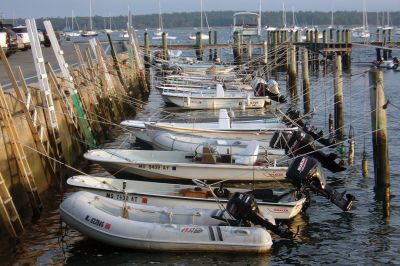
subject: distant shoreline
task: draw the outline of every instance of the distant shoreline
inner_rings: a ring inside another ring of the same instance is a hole
[[[163,18],[164,28],[200,28],[200,12],[188,12],[186,13],[167,13],[163,14]],[[295,14],[295,24],[299,26],[308,25],[331,25],[331,12],[311,11],[297,11]],[[347,26],[354,25],[362,25],[362,11],[337,11],[333,13],[335,25]],[[207,11],[206,15],[210,26],[214,28],[219,27],[232,26],[234,11]],[[158,28],[158,14],[151,14],[147,15],[133,15],[133,21],[134,27],[138,29],[153,28]],[[262,13],[262,25],[277,26],[282,26],[282,11],[267,11]],[[53,27],[57,30],[64,30],[66,23],[66,17],[51,17],[47,18],[37,18],[37,26],[42,29],[43,20],[48,19],[52,21]],[[111,28],[116,29],[122,29],[126,28],[127,16],[115,16],[111,17],[112,23]],[[97,16],[93,16],[93,23],[97,29],[109,28],[109,17]],[[372,26],[377,26],[377,14],[380,21],[382,17],[382,12],[368,12],[368,24]],[[389,12],[390,18],[390,25],[400,25],[400,11]],[[81,29],[88,25],[89,17],[75,17],[76,21]],[[289,26],[293,25],[292,12],[286,12],[287,24]],[[14,19],[15,25],[19,25],[24,24],[24,19]],[[3,23],[12,23],[13,19],[3,19]],[[207,28],[206,23],[203,18],[205,30]],[[385,24],[386,22],[386,12],[385,14]]]

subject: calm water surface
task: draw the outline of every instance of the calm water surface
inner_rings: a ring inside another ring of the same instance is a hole
[[[323,198],[313,196],[311,207],[292,221],[292,229],[299,228],[299,235],[294,241],[277,240],[269,253],[261,255],[198,253],[139,252],[111,247],[86,238],[72,229],[66,230],[61,228],[58,206],[62,198],[73,192],[69,190],[64,194],[54,196],[38,223],[27,228],[27,232],[18,244],[1,243],[1,264],[30,265],[65,264],[78,265],[227,265],[305,264],[364,265],[400,264],[400,243],[399,160],[399,149],[400,143],[399,126],[400,110],[390,104],[388,110],[388,119],[390,142],[391,192],[390,217],[384,219],[383,202],[375,200],[374,185],[370,130],[368,79],[360,74],[368,69],[368,65],[359,63],[372,61],[375,55],[373,49],[355,48],[353,54],[353,64],[351,73],[344,73],[344,85],[347,132],[351,122],[355,129],[356,143],[356,165],[346,172],[338,174],[330,179],[339,191],[345,190],[357,197],[355,204],[357,209],[349,213],[344,213]],[[328,70],[326,75],[321,71],[311,72],[312,100],[316,113],[313,118],[313,125],[326,130],[328,114],[333,112],[332,104],[333,82],[332,71]],[[400,72],[385,70],[385,85],[386,95],[395,105],[400,106],[400,95],[399,90]],[[147,103],[136,119],[146,119],[151,116],[158,117],[158,112],[162,110],[172,111],[164,106],[157,91],[153,90]],[[115,140],[104,145],[108,147],[129,147],[130,134],[116,128]],[[368,178],[363,178],[361,174],[361,160],[364,140],[364,136],[368,154],[370,174]],[[92,164],[86,171],[92,174],[109,175],[98,166]],[[279,72],[276,76],[285,94],[286,75]],[[183,40],[190,31],[188,30],[169,31]],[[204,113],[185,113],[177,114],[181,117],[205,117]],[[229,36],[229,30],[219,30],[221,43]],[[262,115],[261,111],[245,111],[247,115]],[[214,112],[208,112],[207,116],[218,115]],[[231,52],[225,51],[226,56]]]

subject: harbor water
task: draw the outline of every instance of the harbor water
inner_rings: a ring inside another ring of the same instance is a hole
[[[356,197],[355,210],[345,213],[324,198],[317,196],[312,196],[311,206],[291,221],[291,229],[298,232],[298,236],[293,240],[283,240],[276,237],[270,253],[259,255],[233,254],[222,254],[209,252],[193,253],[145,252],[128,250],[112,247],[87,238],[71,228],[65,229],[60,219],[58,208],[59,203],[73,191],[68,188],[64,194],[50,195],[43,214],[38,222],[26,228],[26,232],[18,243],[0,242],[0,265],[172,265],[275,265],[284,264],[327,265],[375,265],[400,264],[400,156],[399,151],[400,143],[399,126],[400,116],[400,95],[399,90],[400,72],[384,69],[385,95],[393,104],[388,105],[388,123],[391,181],[390,217],[384,216],[386,205],[375,196],[371,138],[368,69],[371,61],[375,58],[375,50],[367,47],[353,49],[351,71],[343,72],[346,134],[352,124],[355,130],[356,151],[355,156],[355,165],[346,171],[334,175],[326,171],[327,176],[335,189],[348,192]],[[333,71],[330,67],[324,72],[323,67],[310,73],[312,105],[315,111],[309,123],[326,132],[328,128],[328,115],[333,112]],[[174,113],[176,117],[194,119],[201,117],[217,116],[218,112],[180,112],[165,106],[157,90],[152,90],[149,100],[135,119],[161,118],[161,112]],[[130,133],[116,126],[113,141],[102,145],[106,147],[130,147],[136,145]],[[364,144],[368,155],[369,167],[369,176],[364,178],[361,173],[361,162]],[[280,84],[282,93],[288,95],[286,91],[286,72],[279,72],[271,74]],[[93,164],[82,170],[94,175],[109,176],[100,166]],[[190,30],[169,30],[170,35],[177,36],[177,40],[186,40]],[[218,29],[220,43],[227,42],[231,29]],[[235,116],[246,115],[263,116],[267,115],[265,111],[238,111]],[[231,51],[225,49],[221,57],[226,60],[232,58]],[[194,51],[184,52],[184,56],[194,56]],[[298,78],[298,88],[300,93],[302,78]],[[399,56],[398,51],[394,51],[394,56]],[[297,106],[303,107],[300,99]],[[143,32],[137,34],[142,38]]]

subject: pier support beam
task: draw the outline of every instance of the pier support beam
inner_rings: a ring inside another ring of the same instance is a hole
[[[310,91],[309,86],[310,88],[309,73],[309,68],[308,60],[309,62],[308,55],[308,50],[307,48],[303,48],[303,62],[302,66],[303,78],[303,97],[304,113],[307,114],[311,112],[311,106]]]
[[[340,141],[344,140],[344,123],[343,104],[344,106],[343,97],[343,88],[342,65],[342,56],[340,55],[336,55],[335,66],[334,89],[334,108],[335,126],[336,138],[339,142]]]
[[[167,36],[165,32],[163,32],[162,35],[162,42],[163,58],[165,60],[169,60],[168,48],[167,43]]]
[[[263,63],[264,65],[268,65],[268,42],[266,41],[264,41],[263,46],[263,54],[264,52]]]
[[[149,36],[147,30],[144,34],[144,57],[145,67],[147,71],[150,67],[150,55],[149,40]]]
[[[240,65],[241,63],[241,56],[242,58],[241,49],[241,43],[240,36],[239,32],[235,31],[234,34],[234,43],[233,50],[234,60],[235,64]]]
[[[201,61],[203,60],[203,56],[202,39],[202,34],[201,32],[197,32],[196,35],[196,56],[197,60]]]
[[[214,45],[217,45],[218,43],[218,32],[216,31],[214,31]],[[218,52],[216,51],[218,51],[216,47],[214,50],[214,59],[215,61],[218,57]]]
[[[212,31],[209,31],[208,36],[209,34],[209,43],[210,47],[212,45],[212,41],[213,35]],[[209,48],[209,61],[212,61],[213,59],[213,52],[212,48]]]
[[[372,135],[374,168],[375,180],[375,189],[378,195],[384,196],[383,199],[386,199],[390,194],[390,174],[388,146],[387,119],[387,115],[386,111],[387,105],[384,93],[384,88],[383,71],[376,69],[370,70],[369,78],[371,115]],[[389,211],[385,214],[389,214]]]
[[[386,46],[387,42],[387,34],[386,30],[383,30],[383,41],[382,45],[385,46]],[[384,60],[387,60],[388,58],[388,54],[387,49],[383,49],[383,56]]]
[[[288,62],[290,58],[288,71],[289,81],[289,89],[292,101],[296,102],[298,100],[297,81],[297,69],[296,54],[296,50],[295,46],[293,46],[287,51],[289,51],[290,57],[288,57]]]

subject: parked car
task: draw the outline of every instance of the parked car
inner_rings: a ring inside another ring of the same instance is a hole
[[[14,53],[18,50],[18,40],[17,36],[15,32],[8,28],[0,28],[0,32],[5,33],[6,33],[6,40],[8,48],[6,52],[6,55],[9,56]]]
[[[38,30],[39,37],[41,44],[42,44],[46,47],[50,47],[51,45],[51,43],[48,35],[46,30]],[[41,40],[41,36],[43,37]]]
[[[8,36],[6,32],[0,32],[0,49],[4,49],[3,50],[7,55],[8,47],[8,40],[7,42]]]
[[[17,26],[12,29],[17,35],[18,41],[18,48],[23,51],[28,50],[26,49],[30,48],[30,42],[29,37],[26,26]]]
[[[22,50],[26,50],[30,47],[30,43],[28,31],[26,26],[18,26],[13,28],[13,31],[15,31],[18,37],[19,41],[19,49]],[[38,36],[40,43],[44,45],[45,47],[49,47],[51,44],[46,31],[38,30]]]

